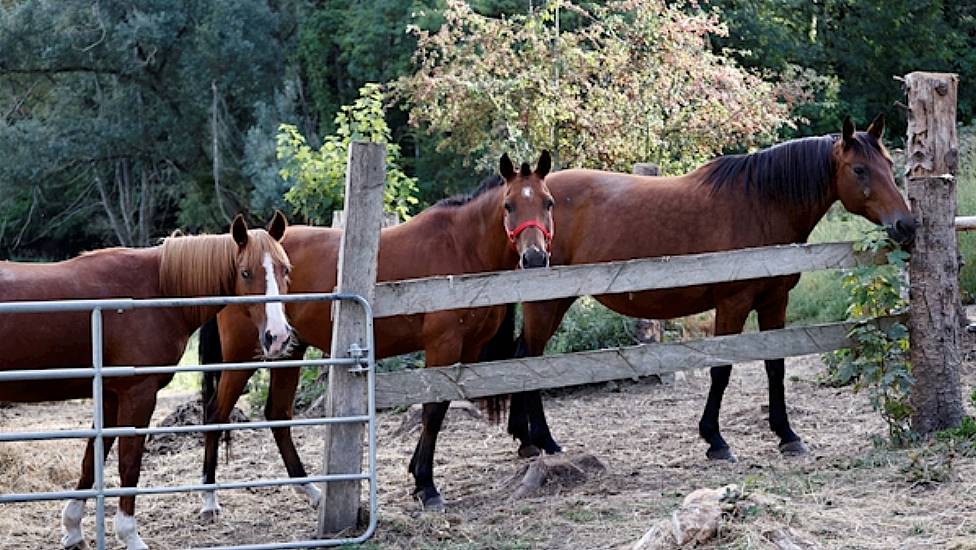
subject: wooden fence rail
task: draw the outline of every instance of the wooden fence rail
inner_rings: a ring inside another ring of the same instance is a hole
[[[376,402],[378,407],[387,408],[418,403],[475,398],[531,390],[563,387],[625,379],[753,361],[828,352],[849,346],[847,335],[853,323],[832,323],[709,338],[702,340],[677,343],[649,344],[604,350],[535,357],[379,374],[376,385]],[[905,317],[886,317],[874,321],[887,325]]]
[[[373,306],[376,318],[449,309],[477,307],[579,296],[629,292],[735,281],[829,269],[842,269],[884,263],[884,254],[853,252],[851,241],[827,243],[771,246],[720,252],[568,266],[555,266],[548,269],[498,272],[436,277],[380,283],[376,287]],[[956,231],[976,230],[976,217],[957,217]]]
[[[519,270],[399,281],[377,284],[373,305],[375,316],[380,317],[452,309],[544,300],[574,296],[594,295],[660,289],[744,280],[828,269],[846,268],[882,263],[885,255],[854,252],[850,242],[759,247],[731,251],[579,265],[557,266],[546,269]]]

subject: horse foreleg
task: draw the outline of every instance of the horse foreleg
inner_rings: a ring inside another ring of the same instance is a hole
[[[139,428],[148,427],[156,402],[156,394],[159,388],[154,380],[148,380],[143,383],[132,387],[119,398],[119,422]],[[122,487],[136,487],[139,480],[145,440],[145,436],[120,437],[119,446],[119,464],[120,482]],[[138,534],[137,523],[134,514],[135,496],[122,496],[120,500],[114,523],[116,535],[119,541],[125,545],[127,550],[149,550],[147,545]]]
[[[297,368],[272,369],[268,397],[265,409],[265,416],[267,420],[291,420],[294,415],[294,401],[300,378],[301,370]],[[277,446],[289,476],[293,478],[300,477],[307,477],[306,471],[294,444],[290,428],[274,428],[272,432]],[[317,507],[321,500],[322,494],[320,489],[311,483],[295,486],[296,491],[307,496],[312,506]]]
[[[706,455],[708,459],[735,462],[736,458],[720,433],[719,416],[723,397],[730,378],[732,365],[714,367],[710,369],[711,383],[705,408],[699,423],[699,434],[709,445]],[[720,302],[716,309],[715,332],[716,336],[741,333],[752,304],[752,296],[738,295],[732,299]]]
[[[235,405],[243,391],[249,379],[256,369],[240,371],[225,371],[221,376],[214,404],[210,409],[205,411],[206,416],[206,423],[224,423],[228,421]],[[205,452],[202,482],[206,484],[215,484],[216,472],[218,462],[219,446],[221,431],[211,431],[205,433]],[[202,491],[203,504],[199,513],[202,520],[206,522],[215,520],[219,514],[221,509],[214,491]]]
[[[540,391],[536,390],[512,395],[508,428],[510,434],[521,442],[518,453],[522,457],[533,457],[544,451],[548,454],[554,454],[562,451],[561,446],[552,437],[545,414]],[[543,355],[547,343],[558,328],[562,319],[576,298],[571,298],[523,305],[523,331],[517,342],[516,357],[534,357]]]
[[[415,479],[415,485],[414,496],[421,501],[425,510],[441,511],[444,507],[444,501],[435,486],[433,479],[433,461],[437,436],[449,406],[449,401],[434,403],[423,404],[422,427],[421,435],[409,465],[409,470]]]
[[[63,535],[61,541],[64,548],[69,549],[79,549],[87,547],[81,526],[82,521],[85,511],[85,499],[72,499],[65,506],[62,511],[61,519]],[[94,484],[94,439],[88,439],[82,465],[82,474],[76,487],[77,491],[91,489]],[[103,418],[105,427],[116,427],[118,410],[117,401],[113,393],[105,393],[103,401]],[[115,437],[104,437],[103,442],[103,464],[108,455],[115,440]]]
[[[779,449],[781,453],[787,456],[799,456],[808,452],[800,437],[791,428],[788,418],[785,401],[785,389],[784,384],[785,370],[784,359],[765,360],[765,368],[768,380],[769,402],[769,425],[771,429],[780,439]],[[785,319],[787,302],[785,293],[782,298],[772,301],[758,309],[758,318],[760,331],[780,329],[785,326]]]

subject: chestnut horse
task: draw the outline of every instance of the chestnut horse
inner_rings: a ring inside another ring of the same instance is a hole
[[[278,212],[268,230],[249,230],[240,215],[232,223],[231,235],[172,237],[155,247],[142,249],[114,248],[85,253],[69,261],[47,264],[0,262],[0,302],[47,300],[182,297],[287,293],[288,258],[278,242],[287,227],[284,217]],[[142,309],[104,314],[103,360],[105,366],[138,366],[178,364],[191,333],[218,313],[220,307]],[[91,366],[92,349],[89,312],[10,314],[0,316],[0,371]],[[156,404],[156,393],[172,380],[172,373],[105,378],[103,384],[104,426],[147,427]],[[91,378],[54,380],[0,382],[0,401],[29,402],[92,398]],[[281,302],[247,306],[246,313],[253,334],[262,334],[262,350],[267,357],[286,352],[291,334]],[[136,487],[140,474],[144,436],[120,437],[118,466],[122,487]],[[138,534],[134,512],[135,496],[122,496],[115,519],[115,533],[128,550],[148,548]],[[65,548],[84,548],[87,544],[81,529],[85,500],[70,500],[62,512],[63,544]],[[89,490],[94,484],[94,439],[88,440],[77,490]],[[108,455],[114,438],[105,437],[104,452]]]
[[[544,180],[552,164],[548,152],[543,152],[534,171],[524,163],[517,172],[506,154],[500,161],[501,178],[492,177],[470,197],[447,199],[402,224],[381,231],[378,259],[378,281],[548,266],[548,247],[553,233],[552,213],[553,201]],[[484,345],[496,334],[506,315],[506,306],[493,306],[376,319],[375,326],[376,358],[382,358],[423,350],[427,367],[476,362]],[[342,232],[338,229],[291,226],[281,242],[292,260],[291,291],[303,293],[332,292],[336,285],[336,266]],[[443,502],[433,482],[433,455],[437,436],[449,402],[424,404],[422,432],[408,469],[415,478],[415,494],[427,508],[443,508]],[[253,356],[254,330],[241,311],[229,306],[218,316],[219,340],[201,339],[201,355],[218,356],[214,345],[221,344],[223,361],[238,361]],[[327,351],[332,346],[331,306],[326,303],[295,303],[286,307],[300,343],[292,357],[301,358],[308,344]],[[210,404],[207,422],[226,422],[253,370],[238,370],[221,373],[215,399],[209,393],[214,381],[204,379],[204,400]],[[300,369],[272,369],[265,415],[269,420],[291,419]],[[287,427],[272,431],[290,477],[307,476]],[[207,432],[203,483],[215,483],[219,432]],[[214,493],[205,494],[201,517],[212,520],[220,510]],[[320,498],[320,489],[309,484],[299,487],[316,506]]]
[[[842,134],[792,140],[752,154],[720,157],[686,175],[675,177],[647,177],[587,170],[568,170],[552,174],[547,181],[557,204],[555,222],[560,229],[552,244],[551,257],[554,265],[577,264],[721,251],[750,247],[805,242],[816,224],[838,199],[848,211],[885,226],[890,236],[901,244],[911,243],[917,225],[894,182],[891,159],[881,142],[885,121],[880,114],[864,132],[856,132],[850,119],[845,120]],[[669,289],[595,296],[597,300],[614,311],[633,317],[663,319],[685,316],[716,308],[715,335],[741,333],[749,311],[757,310],[760,331],[784,328],[789,290],[797,284],[800,275]],[[519,442],[522,456],[561,450],[549,432],[538,390],[513,395],[508,430]],[[516,356],[540,356],[574,298],[524,304],[524,326]],[[785,403],[783,358],[764,361],[769,384],[769,425],[780,439],[779,448],[785,455],[804,454],[807,448],[789,425]],[[707,458],[736,460],[719,429],[719,409],[731,372],[731,365],[711,368],[711,386],[699,427],[700,436],[708,442]]]

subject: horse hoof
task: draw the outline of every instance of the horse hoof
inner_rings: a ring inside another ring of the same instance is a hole
[[[220,509],[209,509],[205,510],[200,510],[200,518],[203,523],[214,523],[218,521],[220,514]]]
[[[547,455],[552,455],[557,454],[562,452],[562,447],[553,441],[543,447]]]
[[[726,461],[730,463],[738,462],[735,456],[731,451],[729,447],[720,447],[722,448],[714,449],[710,448],[706,453],[707,459],[715,461]]]
[[[436,494],[423,500],[423,510],[426,512],[445,512],[445,503],[443,499],[439,494]]]
[[[532,458],[540,455],[542,451],[539,448],[532,444],[524,444],[519,447],[518,452],[519,458]]]
[[[782,455],[788,457],[796,457],[808,455],[809,451],[805,444],[801,440],[797,439],[798,440],[780,444],[779,449]]]
[[[89,550],[89,546],[85,540],[81,541],[68,546],[64,546],[64,550]]]

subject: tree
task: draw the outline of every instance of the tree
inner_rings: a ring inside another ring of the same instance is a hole
[[[746,147],[770,140],[779,128],[787,124],[790,104],[805,100],[792,81],[788,101],[778,95],[782,89],[741,68],[735,61],[706,49],[709,37],[727,32],[715,15],[685,4],[658,0],[626,0],[586,9],[571,2],[549,2],[530,14],[497,19],[476,14],[465,2],[450,1],[444,15],[445,23],[436,33],[414,28],[418,41],[415,74],[398,81],[399,92],[411,103],[411,122],[444,133],[439,146],[478,161],[492,162],[503,149],[529,159],[542,147],[552,149],[563,165],[626,169],[635,161],[653,161],[671,173],[695,165],[731,146]],[[568,12],[580,23],[574,29],[560,31],[558,23]]]
[[[386,183],[384,191],[385,206],[388,211],[397,213],[401,219],[408,218],[412,207],[418,203],[416,180],[405,175],[400,167],[400,151],[398,146],[390,141],[390,130],[385,121],[384,93],[378,84],[368,84],[360,90],[360,98],[351,105],[342,108],[335,118],[336,133],[326,137],[320,149],[314,150],[294,125],[282,124],[277,139],[277,155],[283,165],[279,175],[291,186],[284,197],[309,223],[326,224],[331,222],[332,212],[342,207],[349,146],[352,141],[367,141],[386,144]]]
[[[106,244],[143,245],[171,230],[178,218],[195,229],[225,225],[214,195],[225,201],[224,212],[245,206],[248,184],[240,172],[243,130],[251,124],[254,101],[271,96],[282,79],[283,60],[276,13],[262,0],[220,3],[201,0],[176,3],[154,0],[120,3],[32,0],[12,4],[0,11],[0,148],[5,154],[0,166],[0,192],[11,199],[0,205],[0,217],[18,230],[1,232],[0,246],[9,251],[63,256],[80,248]],[[193,209],[192,219],[180,214]]]
[[[879,112],[889,113],[889,136],[903,136],[905,129],[904,111],[891,108],[902,98],[902,85],[892,77],[916,70],[957,72],[966,77],[976,71],[976,8],[969,2],[890,0],[775,0],[712,0],[719,14],[731,29],[727,36],[712,38],[715,50],[727,48],[738,61],[748,67],[780,71],[788,65],[797,65],[836,79],[838,85],[836,101],[828,95],[818,97],[819,105],[805,106],[803,113],[811,122],[811,127],[803,133],[822,133],[834,131],[847,114],[858,120],[869,120]],[[960,121],[970,121],[976,112],[976,89],[964,86],[960,91]]]

